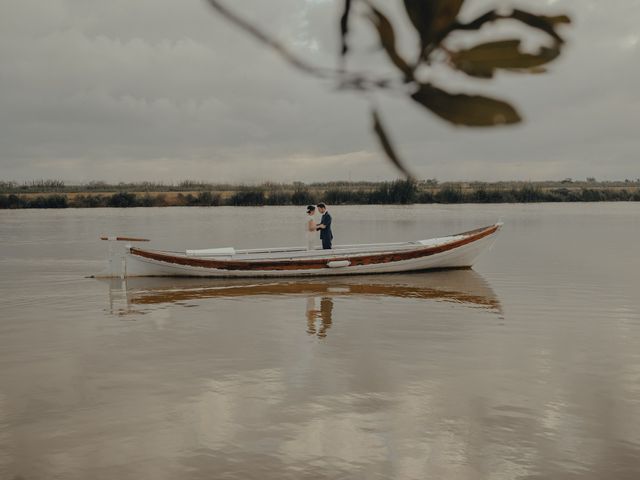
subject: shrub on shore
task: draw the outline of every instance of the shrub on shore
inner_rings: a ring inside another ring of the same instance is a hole
[[[299,187],[291,194],[291,205],[298,205],[302,206],[305,205],[314,204],[315,201],[312,195],[308,190]]]
[[[458,203],[467,203],[462,192],[461,188],[457,187],[450,186],[446,186],[435,193],[434,198],[437,203],[449,204]]]
[[[288,205],[292,204],[292,195],[287,192],[279,190],[271,191],[265,198],[265,205]]]
[[[91,208],[106,207],[108,203],[109,198],[107,197],[95,195],[78,195],[70,201],[70,206],[76,208]]]
[[[30,200],[30,208],[43,208],[47,209],[52,208],[68,208],[68,203],[66,195],[57,195],[42,196],[38,196]]]
[[[196,200],[198,205],[203,206],[219,206],[221,203],[221,198],[219,194],[214,194],[209,191],[204,191],[199,193]]]
[[[368,190],[360,189],[356,190],[345,188],[334,188],[326,190],[323,197],[329,204],[407,204],[414,203],[419,197],[418,186],[416,182],[409,180],[398,180],[391,182],[384,182],[380,184],[374,190]]]
[[[138,206],[136,200],[136,194],[125,192],[118,192],[110,197],[108,201],[108,206],[113,207],[123,208],[132,207]]]
[[[235,193],[228,199],[227,204],[234,206],[261,206],[265,205],[265,196],[264,191],[260,190],[245,190],[243,191],[239,191]]]
[[[32,198],[12,194],[7,196],[3,195],[0,195],[0,209],[19,209],[30,208],[49,209],[53,208],[57,209],[61,208],[65,208],[69,207],[66,195],[43,195]]]

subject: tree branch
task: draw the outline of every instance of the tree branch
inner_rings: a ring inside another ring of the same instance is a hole
[[[234,12],[229,9],[217,0],[207,0],[207,3],[222,16],[249,34],[257,40],[268,46],[272,49],[291,65],[299,70],[312,75],[324,78],[328,78],[330,74],[327,70],[313,65],[301,59],[292,53],[282,44]]]

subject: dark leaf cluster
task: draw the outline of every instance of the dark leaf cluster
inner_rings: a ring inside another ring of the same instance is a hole
[[[377,33],[381,49],[385,52],[392,67],[397,71],[403,91],[414,102],[452,125],[474,127],[489,127],[519,123],[521,115],[508,101],[479,94],[471,94],[449,91],[445,86],[436,84],[423,73],[437,63],[444,63],[454,70],[473,78],[492,79],[498,71],[511,71],[529,73],[545,72],[546,65],[560,56],[564,41],[558,30],[559,26],[571,22],[567,15],[548,16],[519,9],[506,13],[492,9],[470,21],[462,21],[459,14],[465,5],[465,0],[403,0],[404,9],[410,21],[416,41],[416,54],[409,56],[399,51],[396,33],[397,27],[373,0],[341,0],[343,6],[339,20],[341,67],[337,70],[317,67],[298,57],[258,26],[247,21],[217,0],[208,0],[209,4],[220,14],[250,35],[275,51],[297,69],[320,78],[335,78],[341,87],[359,90],[388,89],[393,81],[386,78],[378,78],[346,68],[346,60],[353,50],[348,43],[352,22],[359,17],[356,13],[363,12]],[[463,32],[478,32],[486,25],[511,22],[542,33],[548,38],[548,44],[540,46],[537,51],[523,51],[521,37],[487,42],[478,41],[470,47],[455,49],[449,45],[450,39]],[[376,108],[372,108],[372,129],[387,157],[406,178],[411,179],[411,174],[397,153]]]
[[[412,62],[400,53],[396,46],[396,36],[393,25],[386,15],[368,0],[362,0],[369,12],[368,17],[377,31],[381,47],[408,87],[411,99],[440,118],[456,126],[483,127],[519,123],[522,117],[508,101],[485,96],[449,92],[444,88],[420,77],[417,73],[420,67],[428,68],[441,59],[450,67],[474,78],[490,79],[500,70],[539,73],[544,71],[544,66],[558,57],[564,41],[557,30],[558,25],[571,22],[567,15],[547,16],[516,9],[506,15],[491,10],[469,22],[461,22],[458,17],[465,0],[404,0],[405,10],[414,28],[419,45],[417,60]],[[550,46],[541,46],[537,52],[529,53],[521,50],[521,39],[517,38],[488,42],[481,42],[469,48],[453,50],[447,46],[447,40],[457,32],[479,30],[486,24],[507,21],[518,22],[528,27],[542,32],[549,37]],[[408,177],[409,175],[393,148],[388,135],[382,128],[378,112],[373,110],[374,130],[389,160]],[[343,29],[342,36],[344,45],[346,33]]]

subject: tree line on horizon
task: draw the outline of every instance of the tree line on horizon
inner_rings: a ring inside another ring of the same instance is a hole
[[[319,182],[308,182],[296,181],[288,183],[266,182],[258,184],[232,183],[216,183],[204,181],[186,180],[174,183],[157,182],[149,181],[112,183],[103,181],[91,181],[84,183],[68,183],[62,180],[47,179],[20,182],[0,180],[0,194],[44,193],[133,192],[198,192],[202,191],[221,192],[228,192],[262,190],[266,192],[281,191],[292,191],[304,189],[319,190],[341,189],[370,190],[383,186],[390,181],[350,181],[342,180]],[[440,181],[435,178],[420,180],[411,180],[420,189],[435,189],[450,186],[454,188],[461,187],[502,190],[530,186],[544,188],[552,188],[556,186],[569,186],[576,188],[640,187],[640,178],[619,180],[599,181],[594,177],[588,177],[584,180],[565,178],[561,180],[527,181],[512,180],[491,182],[481,181]]]
[[[169,197],[164,193],[147,192],[143,194],[121,191],[111,194],[84,194],[70,195],[58,193],[39,195],[0,194],[0,209],[47,208],[88,208],[111,207],[117,208],[183,206],[253,206],[314,204],[321,201],[334,205],[356,204],[360,205],[403,204],[416,204],[505,203],[568,202],[640,201],[640,188],[570,188],[564,187],[545,189],[533,184],[525,184],[519,187],[505,188],[489,188],[484,183],[463,189],[461,185],[446,184],[438,188],[427,188],[412,180],[398,180],[390,182],[382,182],[372,189],[331,187],[326,189],[315,189],[298,185],[294,190],[288,190],[280,188],[248,187],[237,190],[226,196],[214,191],[206,190],[196,193],[178,193]]]

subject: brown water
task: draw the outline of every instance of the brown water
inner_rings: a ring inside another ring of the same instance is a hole
[[[116,210],[0,211],[0,479],[318,479],[640,479],[640,204],[615,204],[371,207],[332,207],[337,243],[413,240],[458,232],[502,219],[506,224],[493,249],[482,257],[473,271],[286,281],[232,281],[133,279],[126,282],[83,278],[101,270],[105,247],[96,237],[104,233],[149,236],[158,248],[226,246],[247,247],[304,244],[304,210],[299,208],[177,208]]]

